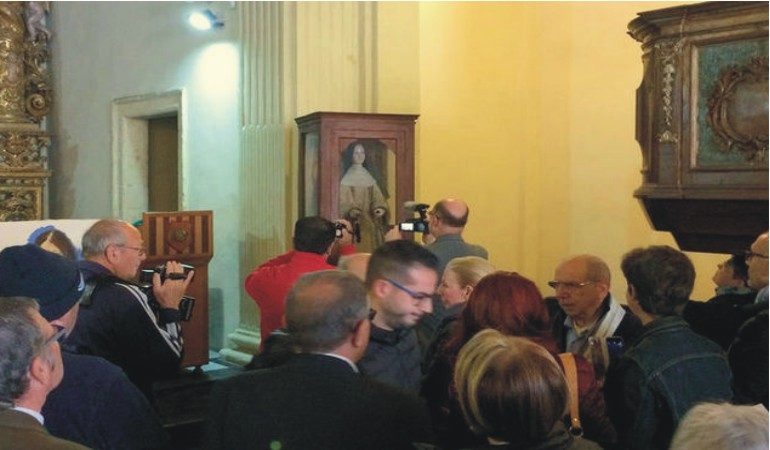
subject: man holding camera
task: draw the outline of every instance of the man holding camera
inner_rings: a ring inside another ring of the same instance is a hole
[[[469,207],[464,201],[454,198],[445,198],[436,203],[427,214],[429,233],[423,234],[423,240],[426,248],[438,258],[438,278],[440,282],[444,270],[449,261],[455,258],[469,256],[475,256],[488,259],[488,253],[486,249],[479,245],[467,243],[463,240],[462,235],[469,216]],[[443,319],[445,307],[437,296],[433,301],[433,313],[427,315],[421,320],[416,329],[421,348],[425,350],[433,338],[435,331]]]
[[[81,302],[79,318],[66,343],[75,347],[79,353],[100,356],[121,367],[132,381],[150,398],[154,380],[172,375],[178,370],[182,355],[182,343],[179,304],[193,276],[192,270],[184,278],[181,264],[174,261],[167,262],[165,280],[157,273],[153,275],[151,292],[132,282],[136,277],[141,264],[147,258],[140,231],[124,221],[105,219],[95,223],[83,236],[82,248],[85,259],[79,266],[88,285],[86,294]]]
[[[245,288],[249,295],[253,298],[260,310],[260,348],[272,331],[283,326],[285,299],[287,294],[296,280],[305,273],[336,268],[326,261],[338,246],[342,255],[354,253],[350,224],[345,221],[333,222],[319,216],[300,218],[295,224],[293,239],[293,250],[278,256],[258,266],[245,280]]]

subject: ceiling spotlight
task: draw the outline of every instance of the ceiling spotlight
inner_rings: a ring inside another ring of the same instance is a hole
[[[216,15],[209,9],[204,9],[206,10],[193,12],[188,19],[190,25],[199,30],[208,30],[212,28],[220,28],[224,27],[224,22],[218,19]]]

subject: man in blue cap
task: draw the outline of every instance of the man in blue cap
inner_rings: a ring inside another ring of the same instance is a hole
[[[49,394],[42,412],[46,419],[45,426],[52,435],[80,443],[93,448],[130,448],[134,449],[159,448],[166,444],[167,437],[148,401],[128,379],[120,368],[99,357],[77,354],[62,345],[63,379],[59,386]],[[41,315],[55,328],[70,333],[77,319],[78,303],[85,290],[85,283],[74,262],[33,245],[7,247],[0,254],[0,296],[24,296],[38,300]]]

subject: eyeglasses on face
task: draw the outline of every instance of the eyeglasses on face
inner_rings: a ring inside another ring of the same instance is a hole
[[[114,244],[118,247],[124,248],[132,250],[137,251],[138,255],[141,256],[145,256],[147,253],[147,249],[143,247],[134,247],[123,244]]]
[[[389,278],[384,279],[398,289],[406,293],[415,300],[419,300],[432,299],[433,295],[422,292],[416,292],[412,290]]]
[[[756,253],[750,250],[746,250],[745,253],[745,260],[748,261],[754,258],[757,258],[768,259],[768,255],[761,255],[763,254]]]
[[[573,290],[595,283],[591,281],[579,282],[566,282],[552,281],[548,281],[547,284],[555,290],[561,289],[568,290]]]

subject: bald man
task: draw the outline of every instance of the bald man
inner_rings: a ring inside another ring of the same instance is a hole
[[[430,235],[434,240],[425,246],[439,258],[439,267],[438,274],[440,279],[446,265],[451,259],[468,256],[477,256],[488,260],[488,251],[480,245],[466,243],[461,236],[467,223],[469,214],[469,207],[463,200],[452,198],[445,198],[436,203],[433,208],[428,214]]]
[[[429,236],[425,236],[427,244],[425,248],[432,252],[438,259],[438,279],[440,280],[447,264],[454,258],[470,256],[475,256],[488,259],[488,252],[483,246],[467,243],[462,239],[462,234],[467,223],[469,214],[469,207],[464,201],[454,198],[445,198],[436,203],[428,213]],[[424,352],[428,348],[437,328],[445,316],[445,309],[438,296],[433,299],[433,313],[423,317],[416,329],[420,345]]]
[[[608,337],[621,337],[626,345],[630,344],[636,334],[642,330],[641,322],[624,307],[614,300],[610,292],[611,277],[609,268],[603,260],[593,255],[584,254],[571,257],[560,264],[555,271],[554,280],[547,283],[555,290],[555,299],[548,300],[547,304],[551,313],[553,334],[561,351],[579,354],[593,362],[597,373],[597,377],[601,377],[609,364],[609,355],[605,348],[596,348],[593,342],[599,342],[604,345]]]

